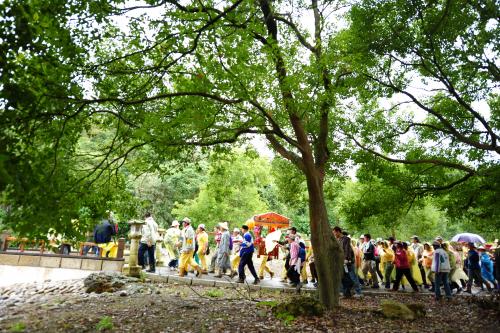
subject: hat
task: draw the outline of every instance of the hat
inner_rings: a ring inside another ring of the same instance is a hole
[[[383,239],[379,237],[379,238],[376,239],[377,244],[378,242],[382,242],[383,240]]]
[[[435,241],[441,241],[444,239],[440,236],[437,236],[435,239]]]
[[[441,247],[441,245],[436,239],[432,244],[433,247]]]
[[[240,233],[240,230],[238,228],[234,228],[233,231],[233,232]]]
[[[204,229],[202,230],[206,230],[205,224],[200,224],[199,223],[198,228]]]
[[[417,239],[418,240],[419,239],[418,236],[414,235],[413,236],[412,235],[410,239]]]
[[[179,222],[176,220],[174,220],[171,225],[173,227],[179,226]]]
[[[191,224],[191,220],[187,217],[186,217],[181,221],[188,224]]]
[[[364,234],[363,234],[361,235],[360,235],[359,239],[364,239]]]
[[[227,222],[221,222],[218,224],[222,229],[226,230],[230,230],[229,229]]]
[[[477,248],[477,249],[481,251],[481,250],[484,251],[486,250],[484,246],[482,246],[482,245]]]

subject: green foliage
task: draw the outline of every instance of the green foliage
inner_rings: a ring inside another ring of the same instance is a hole
[[[285,325],[289,326],[290,325],[295,321],[296,317],[293,315],[287,312],[280,312],[275,314],[276,318],[283,321]]]
[[[17,322],[13,324],[9,329],[10,332],[25,332],[26,328],[26,324],[22,322]]]
[[[143,213],[150,211],[159,225],[163,227],[169,227],[171,222],[177,217],[172,215],[172,210],[177,202],[194,199],[198,195],[200,188],[206,180],[206,163],[203,161],[196,165],[192,163],[187,163],[172,166],[170,172],[164,174],[152,173],[146,173],[134,179],[132,183],[134,194],[138,201],[137,211]],[[178,216],[177,219],[182,218]]]
[[[267,206],[259,194],[259,190],[269,185],[271,180],[267,173],[269,168],[269,163],[266,159],[240,151],[236,150],[232,152],[215,153],[210,156],[206,183],[203,184],[197,197],[177,204],[173,211],[176,216],[189,216],[195,224],[204,223],[209,230],[221,221],[229,221],[239,225],[255,214],[267,211]]]
[[[348,14],[349,27],[333,38],[337,54],[353,71],[352,81],[359,96],[355,122],[348,122],[349,135],[365,153],[355,155],[356,163],[374,164],[373,157],[393,162],[404,163],[405,167],[390,173],[375,172],[383,183],[395,184],[394,180],[399,179],[399,192],[403,194],[402,202],[408,202],[407,197],[441,196],[440,207],[450,213],[454,224],[463,215],[474,224],[479,223],[487,233],[498,227],[495,206],[492,200],[498,199],[498,142],[500,128],[498,120],[498,69],[494,62],[498,57],[499,31],[498,8],[493,1],[444,1],[364,0],[353,5]]]
[[[108,316],[105,316],[100,319],[100,320],[96,325],[95,329],[98,331],[103,331],[112,330],[114,326],[113,325],[112,318]]]

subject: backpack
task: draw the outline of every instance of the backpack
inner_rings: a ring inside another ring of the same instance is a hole
[[[232,251],[233,249],[233,241],[232,237],[230,237],[229,242],[229,250]]]
[[[300,246],[299,253],[298,255],[301,260],[302,263],[305,262],[306,258],[306,252],[305,247]]]

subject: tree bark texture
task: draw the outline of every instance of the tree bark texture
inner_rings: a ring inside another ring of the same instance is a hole
[[[340,285],[343,274],[343,254],[340,245],[333,235],[328,219],[323,190],[323,177],[316,172],[306,172],[307,185],[309,196],[309,207],[311,234],[311,240],[314,252],[316,269],[318,276],[320,301],[326,308],[331,309],[339,306],[339,301]]]

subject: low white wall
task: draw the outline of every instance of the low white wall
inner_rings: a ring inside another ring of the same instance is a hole
[[[47,280],[56,281],[68,280],[84,278],[95,271],[87,270],[74,269],[52,268],[42,267],[20,266],[0,265],[0,287],[6,286],[19,283],[27,283],[42,282]]]

